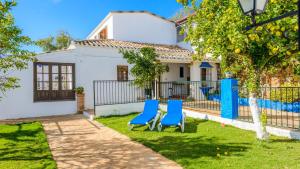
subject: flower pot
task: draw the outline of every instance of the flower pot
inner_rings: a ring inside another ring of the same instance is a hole
[[[76,94],[77,100],[77,112],[79,113],[83,113],[84,109],[84,96],[86,95],[82,94]]]

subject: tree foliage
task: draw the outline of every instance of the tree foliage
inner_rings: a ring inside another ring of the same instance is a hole
[[[64,49],[68,48],[72,40],[72,38],[68,32],[62,31],[55,36],[57,37],[50,36],[46,38],[41,39],[36,41],[36,45],[37,45],[42,48],[43,51],[45,52],[49,52],[57,50]]]
[[[193,13],[194,13],[193,9],[190,7],[186,7],[179,9],[175,14],[175,15],[170,18],[172,21],[176,21],[186,17],[192,14]]]
[[[255,28],[249,31],[244,30],[247,26],[252,24],[250,18],[243,14],[238,4],[238,0],[204,0],[198,5],[197,0],[192,0],[190,3],[193,7],[196,14],[188,19],[187,29],[188,35],[186,40],[191,42],[194,47],[196,47],[197,59],[202,59],[205,54],[210,53],[216,58],[222,56],[222,69],[225,71],[231,71],[247,85],[248,89],[252,92],[256,92],[260,84],[261,74],[275,73],[288,67],[294,67],[295,73],[299,72],[299,52],[297,48],[297,39],[298,33],[297,16],[293,17],[287,18]],[[297,0],[270,0],[265,13],[257,17],[257,22],[263,21],[283,14],[289,11],[297,10]],[[184,1],[185,5],[189,2]]]
[[[34,53],[24,49],[24,46],[33,44],[30,38],[22,35],[22,30],[15,25],[14,18],[11,12],[12,7],[17,5],[15,1],[3,0],[5,1],[0,1],[0,95],[4,94],[7,90],[15,88],[19,86],[18,83],[19,79],[10,75],[10,71],[15,70],[21,70],[27,68],[27,63],[34,60]]]
[[[155,51],[155,49],[146,47],[141,49],[137,52],[132,50],[122,50],[120,51],[129,64],[133,64],[133,66],[131,70],[132,75],[135,77],[134,83],[139,86],[144,86],[152,83],[157,78],[162,74],[167,71],[168,71],[168,67],[166,65],[162,64],[157,60],[158,56]]]

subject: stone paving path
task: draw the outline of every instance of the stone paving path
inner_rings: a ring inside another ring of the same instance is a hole
[[[42,121],[54,159],[57,163],[59,169],[82,169],[86,168],[93,169],[135,169],[177,169],[181,168],[179,165],[146,147],[138,143],[131,141],[128,137],[121,134],[96,122],[86,120],[82,115],[75,115],[71,116],[58,117]]]

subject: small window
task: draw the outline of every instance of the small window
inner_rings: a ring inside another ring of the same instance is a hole
[[[107,27],[106,27],[102,30],[101,31],[99,34],[100,39],[107,39]]]
[[[201,71],[201,80],[203,81],[207,81],[207,69],[206,68],[202,68]]]
[[[38,62],[34,63],[34,101],[46,101],[71,100],[75,100],[75,94],[74,90],[75,82],[75,65],[70,63],[49,63]]]
[[[212,77],[212,72],[210,68],[201,68],[201,80],[204,81],[211,81]]]
[[[183,33],[182,35],[182,28],[183,27],[179,26],[175,29],[177,29],[177,41],[178,43],[184,41],[184,40],[186,37],[186,33]]]
[[[128,66],[117,66],[117,80],[120,81],[128,81]]]
[[[184,78],[184,67],[180,67],[180,78]]]

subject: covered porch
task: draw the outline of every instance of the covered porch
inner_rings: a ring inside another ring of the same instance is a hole
[[[172,62],[163,63],[169,67],[169,71],[160,76],[159,82],[157,87],[156,85],[156,93],[159,94],[155,97],[163,100],[172,99],[177,99],[200,100],[208,100],[207,95],[210,93],[214,93],[219,90],[219,86],[218,82],[220,78],[220,67],[218,62],[214,62],[206,60],[201,62],[199,61],[191,61],[189,60],[185,62],[181,61],[181,62],[173,60]]]

